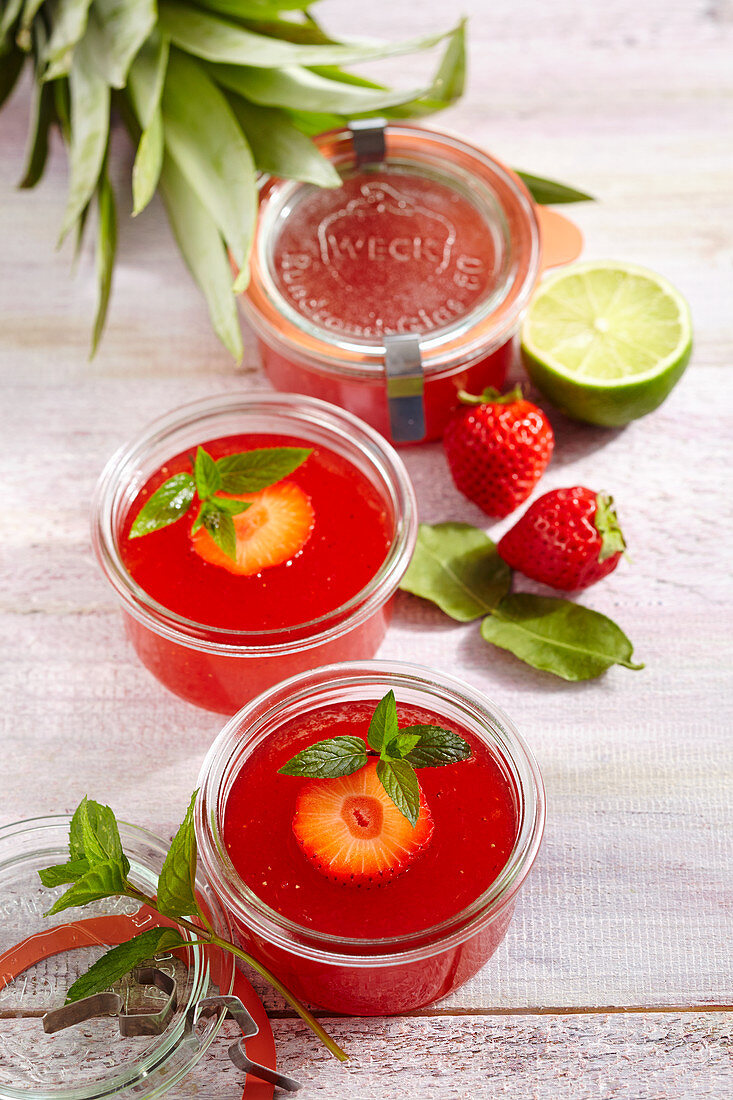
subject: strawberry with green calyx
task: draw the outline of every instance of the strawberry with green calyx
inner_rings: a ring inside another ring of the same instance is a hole
[[[498,543],[498,552],[507,564],[530,578],[558,589],[570,591],[586,588],[609,574],[615,569],[626,546],[611,497],[602,492],[597,493],[585,487],[578,486],[551,491],[538,498]]]
[[[358,736],[343,736],[322,740],[299,752],[278,770],[281,774],[310,778],[298,792],[292,830],[302,851],[320,873],[342,885],[372,886],[385,884],[404,871],[429,844],[433,833],[432,814],[416,776],[416,769],[448,765],[466,760],[472,755],[470,745],[455,732],[433,725],[415,725],[399,728],[395,697],[391,689],[376,706],[367,733],[367,744]]]
[[[450,471],[457,488],[490,516],[500,518],[507,515],[527,499],[549,463],[554,448],[554,435],[550,424],[542,410],[524,399],[521,388],[517,386],[503,396],[497,390],[490,388],[478,397],[461,391],[459,395],[462,406],[454,413],[445,430],[443,440]]]

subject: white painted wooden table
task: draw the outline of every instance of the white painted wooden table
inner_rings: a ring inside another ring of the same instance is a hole
[[[407,1018],[328,1021],[353,1058],[347,1069],[335,1064],[265,989],[283,1067],[306,1082],[302,1097],[441,1100],[595,1098],[670,1100],[732,1096],[731,767],[729,526],[731,397],[724,385],[733,354],[731,295],[731,99],[733,8],[729,0],[561,0],[463,0],[471,17],[472,78],[468,95],[441,120],[518,167],[566,180],[597,195],[600,202],[572,210],[586,235],[586,256],[623,258],[656,267],[679,285],[692,304],[697,336],[692,368],[660,411],[622,431],[595,430],[553,417],[559,445],[541,489],[581,483],[614,492],[634,559],[589,593],[585,602],[620,621],[648,667],[638,675],[615,668],[599,681],[570,686],[483,645],[476,628],[454,625],[405,595],[380,655],[451,668],[505,706],[531,741],[546,777],[549,813],[545,845],[504,945],[482,973],[449,1000]],[[0,365],[2,376],[0,697],[2,701],[2,821],[71,809],[86,792],[162,835],[170,835],[182,814],[204,753],[221,722],[170,697],[140,666],[123,636],[114,601],[91,556],[87,514],[92,487],[108,454],[154,414],[200,395],[266,387],[250,340],[244,364],[236,370],[210,333],[205,310],[172,246],[160,206],[123,226],[109,330],[96,361],[86,361],[94,294],[91,248],[71,278],[68,253],[52,252],[64,202],[65,164],[58,148],[36,194],[13,191],[22,165],[27,88],[0,118]],[[320,12],[333,28],[397,38],[444,23],[452,5],[395,0],[359,7],[358,24],[348,0],[326,0]],[[439,445],[407,453],[424,521],[454,518],[480,523],[483,516],[451,489]],[[194,1075],[199,1096],[237,1098],[237,1078],[220,1040]],[[425,70],[426,58],[406,58],[385,69],[406,82]],[[130,160],[121,139],[114,158],[124,205]]]

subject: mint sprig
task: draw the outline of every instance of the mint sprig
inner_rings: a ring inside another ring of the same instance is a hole
[[[228,952],[251,966],[284,997],[336,1058],[342,1061],[348,1057],[312,1015],[268,968],[253,957],[215,932],[199,902],[195,889],[197,852],[193,821],[193,810],[198,791],[194,793],[183,821],[172,841],[158,880],[157,897],[146,895],[130,878],[131,865],[123,850],[116,818],[111,809],[85,797],[76,809],[70,824],[68,863],[42,869],[39,874],[42,884],[50,889],[71,882],[69,889],[59,897],[47,912],[48,916],[70,908],[113,897],[127,897],[176,922],[178,928],[154,927],[109,950],[75,981],[67,992],[66,1003],[103,991],[147,959],[176,948],[197,943],[206,944]],[[180,929],[186,929],[194,938],[185,939]]]
[[[468,759],[472,753],[469,744],[455,732],[432,725],[411,725],[400,730],[394,693],[391,689],[378,703],[371,718],[367,733],[367,743],[357,736],[342,736],[319,741],[290,758],[279,770],[279,774],[312,778],[337,778],[352,774],[368,764],[370,758],[378,758],[376,772],[380,783],[397,808],[415,828],[419,817],[420,791],[415,769],[447,765]]]
[[[251,508],[251,503],[218,494],[241,494],[258,492],[288,476],[310,456],[312,449],[294,447],[262,448],[228,455],[216,460],[200,445],[191,463],[193,474],[179,473],[166,480],[151,496],[139,511],[130,529],[128,538],[136,538],[152,533],[181,519],[189,510],[197,495],[200,506],[192,527],[193,534],[203,526],[227,556],[236,562],[236,532],[233,517]]]

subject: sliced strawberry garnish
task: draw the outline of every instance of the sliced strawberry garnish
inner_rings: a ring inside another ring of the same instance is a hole
[[[359,886],[382,885],[402,873],[428,844],[433,833],[433,819],[421,789],[418,823],[414,828],[392,801],[377,778],[376,761],[371,761],[356,773],[336,779],[315,779],[304,784],[298,794],[292,829],[302,850],[320,872],[338,883]]]
[[[229,557],[217,544],[205,528],[201,527],[192,536],[193,549],[205,560],[240,575],[252,575],[290,560],[303,548],[313,529],[315,514],[309,498],[305,492],[292,482],[283,481],[255,493],[238,495],[233,498],[252,504],[247,510],[233,517],[236,535],[236,561]]]

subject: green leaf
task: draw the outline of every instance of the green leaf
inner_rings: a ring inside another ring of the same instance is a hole
[[[515,169],[516,173],[522,180],[530,192],[536,203],[544,205],[555,204],[565,204],[586,201],[595,201],[593,196],[558,182],[540,177],[524,172]]]
[[[405,735],[413,733],[418,737],[417,745],[404,757],[415,768],[442,766],[467,760],[471,755],[471,747],[463,738],[451,731],[440,727],[428,725],[418,725],[403,728],[400,734]]]
[[[0,61],[0,108],[3,105],[13,91],[26,59],[26,53],[14,47]]]
[[[392,740],[382,752],[382,758],[399,759],[407,758],[411,750],[417,745],[420,740],[420,734],[412,734],[402,730],[395,739]]]
[[[4,46],[9,34],[20,14],[21,9],[23,5],[23,0],[6,0],[0,20],[0,49]],[[0,64],[0,86],[2,86],[2,77],[6,74],[2,73],[3,66]],[[23,51],[18,51],[24,59],[24,55]],[[8,63],[7,58],[3,64]]]
[[[195,492],[194,478],[189,473],[179,473],[165,481],[150,497],[137,515],[130,529],[129,538],[141,537],[177,521],[187,512],[194,498]]]
[[[90,902],[124,894],[127,888],[125,871],[121,862],[113,858],[102,861],[94,862],[86,873],[81,877],[59,898],[45,915],[50,916],[71,907],[82,906]]]
[[[156,31],[148,37],[139,50],[130,68],[128,82],[134,109],[142,130],[146,129],[151,123],[161,100],[167,68],[169,52],[169,42]]]
[[[70,175],[69,195],[60,235],[60,243],[74,224],[96,189],[105,156],[108,136],[110,99],[109,88],[97,72],[86,36],[75,49],[73,63],[69,76],[69,83],[71,102],[71,133],[69,149]]]
[[[38,871],[43,887],[52,888],[64,884],[75,883],[89,871],[89,862],[84,857],[61,865],[54,865]]]
[[[117,89],[125,88],[130,67],[135,56],[155,26],[157,13],[155,0],[94,0],[90,13],[89,23],[86,36],[91,44],[98,69],[108,84]]]
[[[162,31],[182,50],[212,62],[268,68],[277,68],[289,65],[343,64],[388,57],[430,48],[448,36],[446,31],[396,43],[360,43],[337,45],[300,45],[274,39],[248,31],[234,23],[196,10],[174,0],[161,0],[159,19]]]
[[[132,170],[133,216],[137,216],[150,202],[158,185],[162,168],[164,152],[164,134],[162,112],[159,106],[155,111],[149,126],[142,132]]]
[[[604,615],[563,599],[519,593],[506,597],[482,623],[481,632],[485,640],[511,652],[533,667],[544,670],[570,681],[578,681],[597,677],[615,663],[636,671],[645,666],[631,662],[633,651],[632,643],[615,623]]]
[[[98,289],[98,298],[91,347],[91,358],[95,354],[104,328],[110,296],[117,243],[117,225],[114,193],[105,167],[102,172],[97,190],[96,274]]]
[[[19,28],[16,35],[16,40],[21,49],[26,51],[30,51],[32,42],[31,33],[32,25],[36,15],[46,0],[24,0],[23,9]]]
[[[213,326],[221,341],[235,359],[240,360],[243,352],[241,331],[231,284],[231,270],[226,250],[214,220],[200,201],[173,160],[166,156],[161,175],[161,188],[171,226],[189,270],[205,296]]]
[[[117,861],[123,864],[125,875],[129,869],[129,864],[124,856],[118,827],[114,813],[109,806],[100,804],[85,797],[80,804],[74,816],[76,823],[74,834],[74,852],[72,858],[78,853],[80,843],[85,857],[91,865],[98,862]],[[71,830],[70,832],[70,851],[71,849]]]
[[[33,188],[42,177],[47,158],[49,129],[54,119],[54,97],[52,87],[36,80],[33,86],[31,102],[31,116],[29,124],[24,173],[18,186],[23,189]]]
[[[257,492],[285,478],[301,465],[312,454],[312,449],[292,447],[279,447],[277,448],[264,448],[228,455],[216,461],[216,465],[221,478],[220,490],[229,493],[250,493]]]
[[[322,187],[338,187],[341,183],[341,178],[333,165],[322,155],[313,142],[294,126],[286,112],[275,108],[269,108],[250,103],[231,92],[228,97],[230,105],[244,133],[252,152],[257,170],[283,178],[296,179]]]
[[[211,503],[213,505],[221,511],[233,516],[239,515],[247,510],[252,506],[251,503],[231,498],[217,496],[212,498]]]
[[[164,136],[161,100],[168,60],[169,43],[156,33],[148,38],[139,51],[130,69],[128,80],[128,86],[134,109],[142,130],[132,171],[133,216],[139,214],[150,202],[158,185],[162,168],[164,152]]]
[[[237,560],[236,530],[231,515],[215,506],[213,502],[209,501],[203,507],[200,514],[203,525],[211,536],[214,541],[231,560]]]
[[[362,739],[354,736],[341,736],[319,741],[298,753],[278,769],[279,774],[319,778],[334,778],[349,775],[359,770],[367,764],[366,746]]]
[[[194,475],[198,496],[202,501],[211,496],[222,487],[222,478],[216,462],[200,445],[196,453],[194,468]]]
[[[50,81],[68,73],[71,66],[74,48],[84,35],[87,27],[88,15],[93,0],[59,0],[54,10],[51,35],[43,56],[47,66],[44,80]]]
[[[199,904],[196,898],[195,885],[197,858],[197,847],[193,819],[194,807],[198,791],[194,791],[184,818],[172,842],[159,877],[157,895],[157,908],[165,916],[176,919],[200,914]]]
[[[138,934],[131,939],[109,950],[71,985],[66,996],[67,1004],[106,990],[116,982],[143,962],[159,954],[185,945],[186,941],[176,929],[155,927]]]
[[[390,118],[419,118],[444,109],[457,101],[463,93],[466,79],[466,20],[462,19],[451,35],[431,86],[420,97],[408,103],[389,108],[385,112]]]
[[[371,719],[368,731],[368,745],[377,752],[381,752],[384,746],[394,740],[398,734],[398,719],[394,692],[390,689],[377,705]]]
[[[483,531],[468,524],[452,522],[433,525],[420,524],[414,554],[400,585],[403,590],[433,602],[452,618],[462,622],[473,620],[491,611],[509,590],[511,574],[507,565],[498,555],[495,544]]]
[[[310,7],[315,0],[198,0],[198,6],[236,19],[265,18],[285,10],[300,10]]]
[[[333,112],[347,116],[362,112],[380,110],[395,104],[408,102],[425,93],[425,89],[400,92],[392,90],[375,90],[327,79],[308,69],[295,65],[272,69],[222,64],[209,66],[208,71],[215,80],[250,101],[266,106],[286,108],[304,111]]]
[[[241,289],[247,272],[247,259],[254,228],[257,206],[254,163],[248,146],[236,119],[224,95],[210,79],[199,64],[178,51],[171,51],[162,102],[166,148],[215,222],[231,250],[241,272],[234,289]]]
[[[54,81],[51,85],[54,95],[54,103],[56,114],[64,141],[67,145],[70,144],[71,138],[70,101],[69,83],[67,79],[59,79]],[[83,208],[86,209],[88,204]]]
[[[417,823],[420,805],[420,795],[418,781],[412,766],[404,760],[380,760],[377,764],[377,776],[384,789],[397,808],[410,822],[414,828]]]

